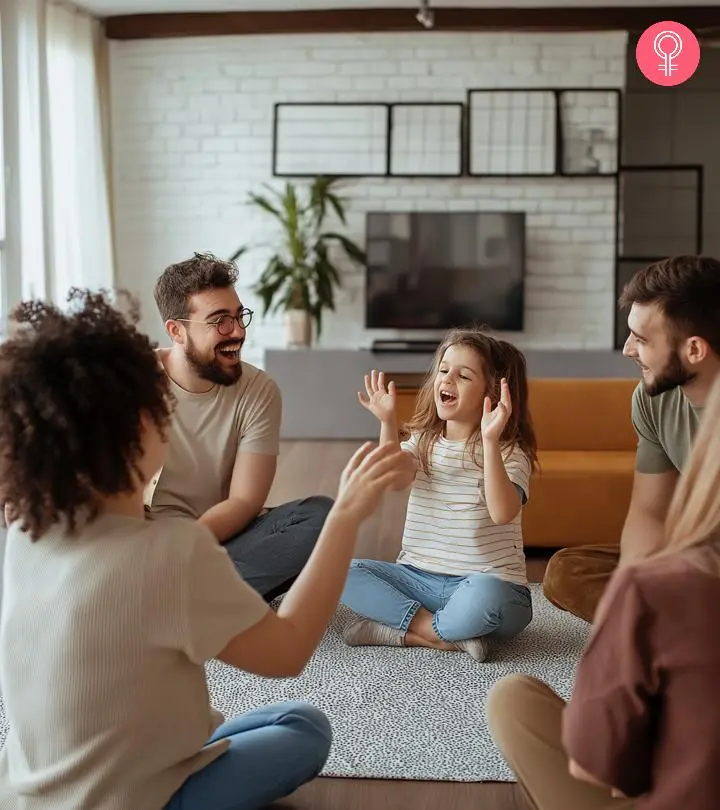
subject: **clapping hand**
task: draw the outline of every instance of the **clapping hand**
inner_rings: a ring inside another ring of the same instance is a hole
[[[367,397],[358,391],[358,398],[361,404],[372,413],[382,423],[391,421],[396,416],[396,394],[395,385],[392,380],[386,385],[384,372],[379,372],[372,370],[371,374],[364,377]]]
[[[512,405],[509,388],[507,381],[504,377],[501,381],[501,393],[500,400],[493,410],[490,397],[485,397],[484,401],[483,414],[481,422],[481,433],[483,441],[492,442],[498,442],[504,430],[512,411]]]
[[[407,456],[401,449],[399,444],[388,443],[377,447],[368,441],[356,451],[346,466],[341,476],[338,494],[333,510],[350,515],[360,523],[372,514],[379,504],[382,496],[388,489],[398,490],[404,488],[407,475]]]

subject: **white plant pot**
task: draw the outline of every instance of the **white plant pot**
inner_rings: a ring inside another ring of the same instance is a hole
[[[312,321],[309,313],[304,310],[287,310],[284,316],[287,347],[291,348],[310,347],[312,338]]]

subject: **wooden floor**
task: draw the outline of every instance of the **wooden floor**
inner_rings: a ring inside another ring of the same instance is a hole
[[[319,778],[276,806],[292,810],[416,810],[527,810],[530,806],[515,783],[459,783]],[[283,442],[276,480],[268,503],[275,504],[315,494],[335,496],[341,471],[359,443],[351,441]],[[399,549],[408,494],[389,493],[377,513],[362,526],[357,545],[357,556],[394,561]],[[528,555],[528,574],[531,581],[541,581],[548,555]]]

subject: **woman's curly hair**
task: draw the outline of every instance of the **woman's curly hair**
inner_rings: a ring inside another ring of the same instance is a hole
[[[5,504],[36,541],[56,522],[66,521],[68,531],[75,532],[81,511],[91,521],[99,514],[101,498],[135,491],[138,485],[143,415],[150,419],[164,437],[171,415],[172,401],[167,380],[148,337],[136,330],[140,309],[131,297],[121,293],[130,303],[128,316],[112,305],[107,293],[73,289],[68,296],[68,311],[37,301],[23,302],[12,315],[21,326],[15,335],[0,345],[0,503]]]

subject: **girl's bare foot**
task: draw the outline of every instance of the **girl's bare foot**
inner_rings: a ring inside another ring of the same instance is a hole
[[[433,615],[427,610],[423,608],[419,608],[412,620],[409,626],[405,639],[406,646],[425,647],[432,649],[448,651],[453,651],[458,649],[456,645],[445,641],[438,636],[433,627],[432,622]]]
[[[444,641],[438,638],[435,640],[430,640],[409,631],[405,634],[404,646],[421,647],[445,651],[458,651],[459,648],[455,645]]]

